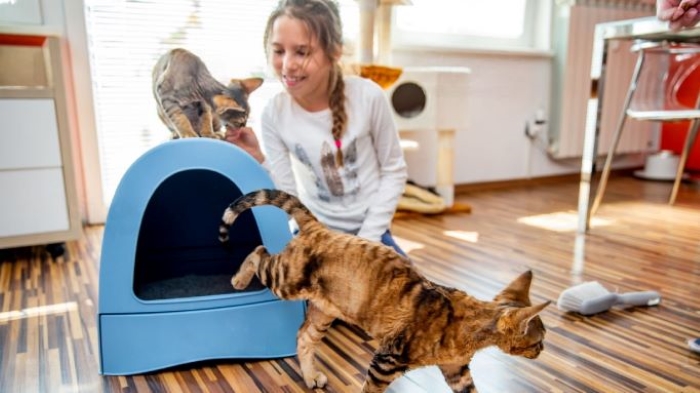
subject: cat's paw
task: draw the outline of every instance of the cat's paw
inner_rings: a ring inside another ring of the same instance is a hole
[[[241,290],[245,289],[248,285],[250,280],[247,280],[247,281],[243,278],[241,274],[237,274],[232,277],[231,282],[232,286],[237,290]]]
[[[208,134],[210,133],[204,134],[201,136],[204,137],[213,139],[222,140],[224,139],[224,136],[222,134],[218,133],[215,132],[215,133]]]
[[[314,378],[304,378],[306,384],[309,389],[322,388],[326,386],[327,382],[327,378],[325,374],[321,372],[315,372],[314,374]]]

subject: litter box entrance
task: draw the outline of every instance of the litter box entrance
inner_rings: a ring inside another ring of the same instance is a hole
[[[256,247],[262,244],[260,233],[251,210],[245,211],[236,221],[231,229],[229,245],[225,246],[218,241],[218,227],[225,208],[242,194],[239,188],[225,176],[211,170],[193,169],[176,173],[160,184],[149,201],[140,226],[137,245],[133,286],[134,294],[142,300],[156,300],[235,293],[230,283],[231,278],[247,255]],[[265,288],[255,279],[245,291],[257,291]]]

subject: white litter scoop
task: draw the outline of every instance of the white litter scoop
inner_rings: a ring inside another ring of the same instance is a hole
[[[579,313],[583,315],[591,315],[606,311],[617,305],[621,305],[629,307],[636,306],[654,306],[659,304],[661,300],[659,293],[655,291],[646,291],[622,293],[611,292],[599,283],[595,281],[590,281],[574,286],[563,291],[560,295],[557,302],[557,306],[560,310]]]

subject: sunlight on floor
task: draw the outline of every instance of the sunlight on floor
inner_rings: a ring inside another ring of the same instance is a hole
[[[473,243],[477,243],[479,235],[478,232],[456,231],[444,231],[443,234],[450,237],[463,241]],[[426,247],[425,244],[404,239],[394,235],[394,239],[401,249],[408,254],[412,251],[422,249]]]
[[[572,232],[576,230],[578,225],[578,213],[575,211],[569,211],[565,212],[557,212],[532,216],[522,217],[517,220],[520,223],[557,232]],[[596,217],[592,217],[590,221],[590,227],[592,228],[612,225],[615,221]]]
[[[0,313],[0,322],[6,322],[19,319],[36,317],[49,315],[69,312],[70,311],[77,310],[77,302],[66,302],[68,303],[63,303],[29,308],[5,312]]]
[[[455,231],[444,231],[443,234],[450,237],[460,240],[472,243],[478,243],[479,233],[477,232]]]
[[[395,241],[403,251],[407,254],[411,252],[411,251],[418,250],[425,248],[425,244],[411,241],[397,236],[393,235]]]

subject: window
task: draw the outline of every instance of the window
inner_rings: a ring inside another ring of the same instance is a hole
[[[538,30],[537,26],[548,26],[548,23],[536,23],[538,17],[545,6],[549,7],[548,2],[536,0],[503,0],[495,1],[473,0],[412,0],[413,5],[396,7],[394,22],[394,41],[399,47],[479,48],[502,49],[510,48],[532,49],[537,47],[537,35],[545,33]]]
[[[151,87],[151,71],[158,58],[169,49],[183,47],[198,55],[203,60],[214,77],[225,83],[229,78],[263,76],[266,80],[262,87],[251,94],[251,126],[256,130],[259,115],[265,103],[279,88],[275,79],[270,77],[263,48],[263,32],[267,17],[278,0],[84,0],[87,36],[91,70],[102,184],[102,193],[106,212],[122,176],[133,162],[147,150],[167,140],[171,133],[158,117]],[[350,38],[359,30],[357,5],[354,0],[340,0],[346,36]]]

